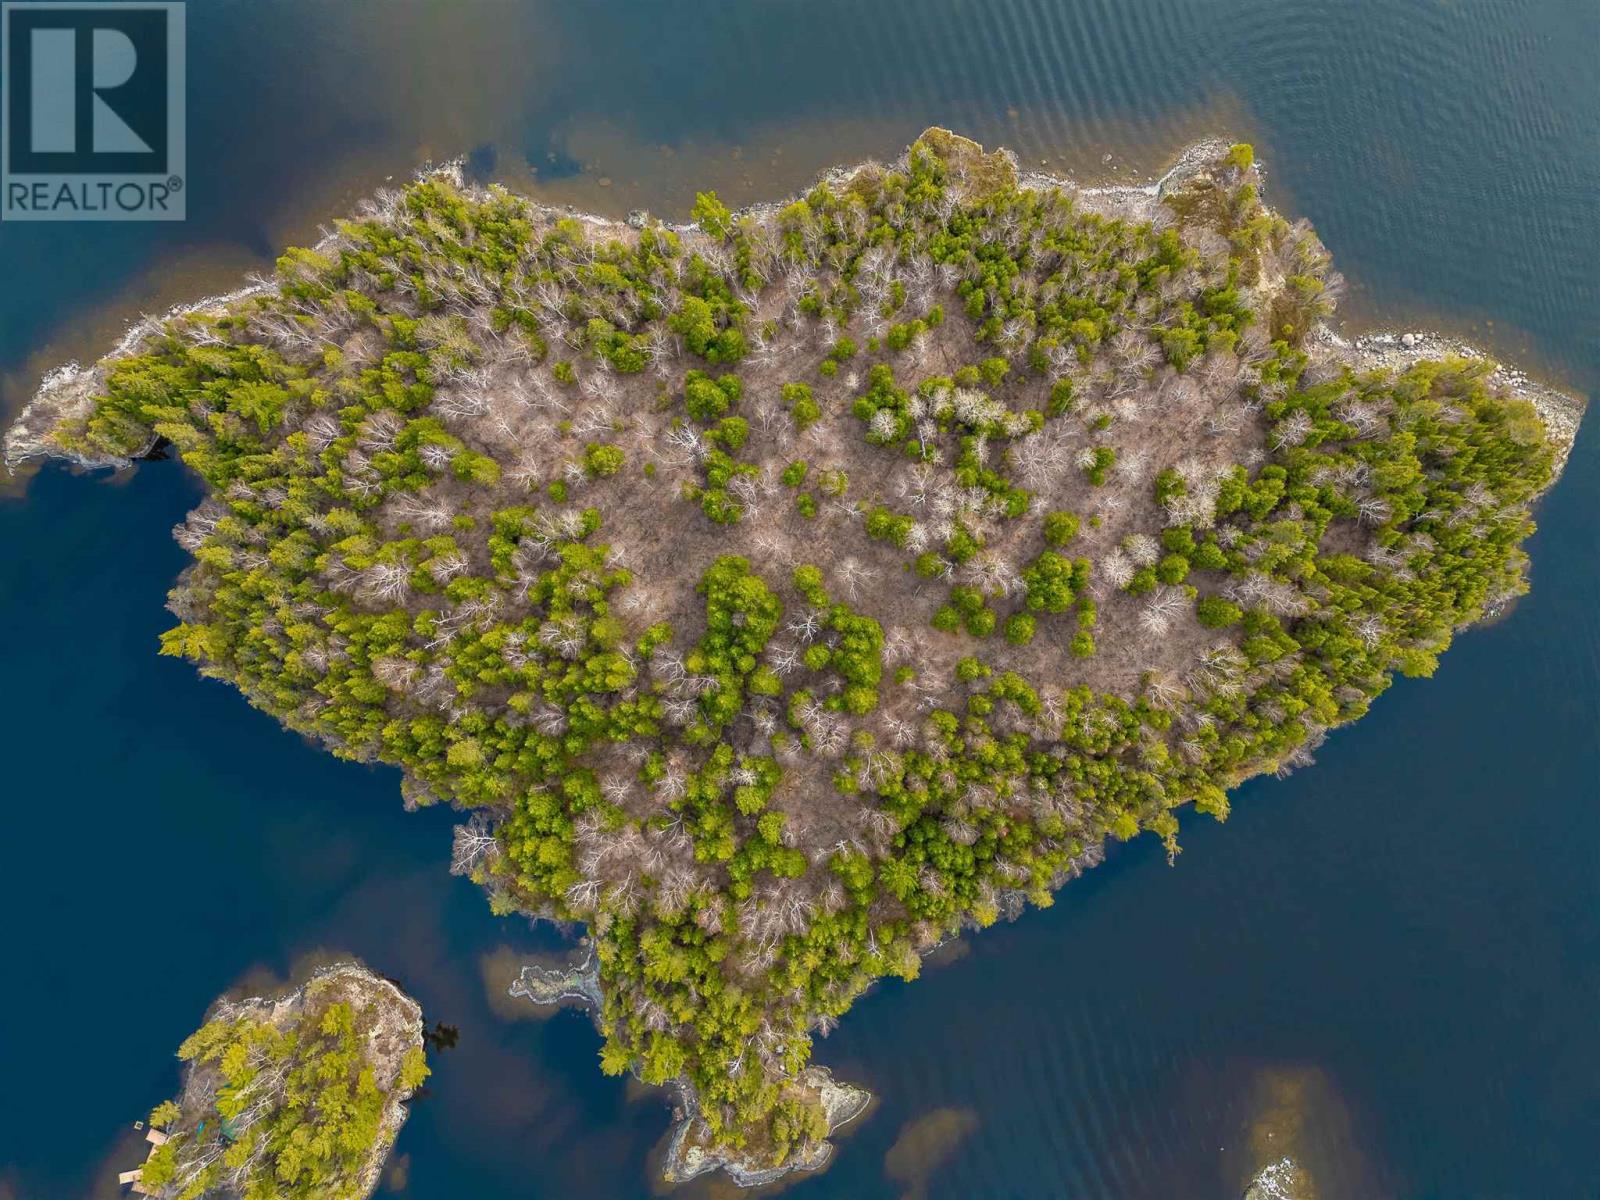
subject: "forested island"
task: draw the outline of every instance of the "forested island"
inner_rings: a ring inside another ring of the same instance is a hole
[[[396,986],[354,963],[343,963],[319,971],[304,985],[287,993],[218,1003],[202,1028],[185,1041],[177,1053],[186,1064],[183,1094],[158,1106],[149,1117],[155,1148],[140,1171],[129,1173],[137,1193],[173,1200],[226,1196],[247,1200],[365,1200],[377,1187],[384,1163],[407,1114],[405,1103],[428,1076],[420,1007]]]
[[[175,535],[195,558],[174,589],[162,653],[182,656],[341,757],[400,765],[407,802],[461,807],[453,865],[484,884],[496,909],[582,923],[594,941],[593,975],[563,992],[597,997],[602,1071],[680,1087],[687,1106],[668,1173],[725,1167],[745,1183],[820,1164],[846,1108],[811,1049],[876,978],[917,976],[923,954],[953,934],[1039,904],[1116,840],[1153,832],[1176,855],[1179,806],[1226,818],[1229,790],[1251,776],[1306,764],[1329,730],[1362,716],[1397,674],[1428,676],[1454,634],[1525,591],[1531,505],[1558,475],[1578,425],[1579,402],[1436,338],[1342,340],[1327,327],[1342,285],[1314,231],[1267,209],[1250,147],[1202,144],[1152,188],[1094,190],[1020,173],[1012,157],[930,129],[897,164],[833,172],[793,203],[736,213],[705,193],[687,226],[581,217],[439,171],[375,200],[246,291],[142,326],[100,364],[51,376],[7,448],[109,466],[170,449],[209,489]]]

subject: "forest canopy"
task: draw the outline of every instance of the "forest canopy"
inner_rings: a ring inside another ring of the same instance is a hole
[[[732,1161],[766,1167],[813,1159],[829,1128],[811,1048],[878,977],[915,978],[923,954],[952,933],[1040,904],[1112,839],[1152,832],[1176,854],[1179,806],[1227,817],[1227,792],[1247,777],[1304,764],[1329,730],[1362,716],[1395,675],[1428,676],[1456,631],[1524,590],[1530,504],[1552,480],[1563,448],[1491,363],[1459,356],[1376,365],[1324,329],[1343,286],[1315,232],[1266,209],[1248,146],[1194,155],[1157,190],[1118,197],[1020,177],[1009,158],[932,129],[897,163],[831,176],[786,206],[737,214],[703,194],[688,226],[586,221],[440,173],[380,196],[314,248],[287,252],[267,285],[216,308],[177,316],[96,369],[93,407],[57,428],[55,447],[88,459],[134,456],[165,443],[209,491],[175,534],[195,558],[170,597],[177,621],[161,644],[340,756],[401,766],[409,802],[465,809],[454,865],[484,884],[497,908],[581,922],[597,943],[603,1070],[689,1088],[697,1142]],[[205,1062],[271,1047],[231,1028],[196,1036]],[[376,1100],[346,1071],[353,1121]],[[327,1053],[349,1054],[333,1016]]]
[[[178,1049],[187,1071],[183,1095],[156,1106],[149,1121],[166,1135],[141,1168],[138,1182],[145,1193],[172,1200],[227,1194],[245,1200],[362,1200],[371,1193],[405,1113],[403,1104],[428,1077],[419,1008],[393,985],[348,962],[318,973],[306,986],[288,995],[225,1003]]]

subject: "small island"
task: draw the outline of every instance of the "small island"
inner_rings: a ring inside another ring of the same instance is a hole
[[[136,1193],[174,1200],[227,1196],[248,1200],[365,1200],[377,1187],[382,1169],[407,1114],[406,1103],[428,1075],[420,1007],[396,986],[353,962],[320,969],[306,984],[287,993],[218,1003],[201,1029],[185,1041],[177,1053],[186,1064],[183,1094],[158,1106],[150,1116],[152,1151],[142,1168],[124,1175]]]
[[[1582,404],[1462,346],[1418,334],[1345,340],[1328,323],[1343,286],[1315,232],[1268,209],[1250,146],[1203,143],[1150,188],[1089,188],[1020,172],[1012,157],[933,128],[898,163],[834,171],[793,202],[736,213],[705,193],[683,227],[637,213],[624,224],[557,210],[444,170],[377,197],[313,248],[288,251],[271,280],[140,326],[101,363],[53,373],[6,443],[10,458],[53,455],[104,467],[171,450],[209,489],[175,535],[196,560],[175,586],[162,653],[181,656],[341,757],[399,765],[408,805],[446,802],[470,813],[456,835],[454,869],[483,883],[495,907],[584,925],[594,957],[568,977],[523,977],[523,995],[588,1002],[603,1036],[600,1069],[678,1088],[683,1104],[668,1174],[725,1167],[743,1183],[826,1161],[828,1134],[865,1102],[810,1062],[813,1046],[878,978],[916,978],[924,955],[954,933],[1042,904],[1114,840],[1151,832],[1175,855],[1182,805],[1224,820],[1232,787],[1306,764],[1329,731],[1363,716],[1396,675],[1429,676],[1456,633],[1524,592],[1532,505],[1560,474]]]

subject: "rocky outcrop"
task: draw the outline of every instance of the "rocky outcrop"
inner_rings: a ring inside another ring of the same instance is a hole
[[[1288,1156],[1267,1165],[1253,1178],[1243,1194],[1242,1200],[1313,1200],[1313,1193],[1309,1176],[1305,1169]]]
[[[697,1097],[687,1080],[679,1079],[670,1085],[677,1094],[676,1122],[662,1168],[663,1178],[670,1183],[683,1183],[721,1168],[741,1187],[763,1187],[795,1171],[815,1171],[831,1159],[833,1144],[824,1138],[808,1144],[781,1166],[766,1166],[713,1147],[709,1128],[701,1116]],[[603,1004],[597,963],[592,950],[581,961],[568,966],[524,965],[509,989],[509,995],[542,1006],[574,1006],[586,1009],[597,1018]],[[815,1095],[825,1115],[829,1136],[864,1113],[872,1099],[867,1090],[835,1081],[826,1067],[814,1066],[799,1073],[793,1084]]]
[[[348,1006],[351,1024],[340,1034],[359,1055],[359,1063],[338,1070],[360,1071],[363,1088],[374,1088],[383,1105],[363,1159],[352,1148],[337,1170],[337,1193],[345,1200],[363,1200],[375,1191],[422,1074],[423,1022],[420,1006],[396,985],[349,960],[319,969],[299,988],[275,994],[218,1002],[203,1027],[179,1054],[189,1060],[181,1096],[152,1113],[152,1142],[158,1147],[142,1170],[128,1174],[139,1193],[165,1198],[197,1193],[228,1195],[256,1188],[284,1163],[271,1127],[293,1106],[287,1089],[309,1046],[331,1031],[321,1024],[336,1006]],[[295,1132],[338,1132],[315,1113]],[[349,1120],[348,1114],[336,1109],[329,1121]],[[229,1066],[232,1055],[242,1054],[245,1061]],[[248,1083],[237,1082],[240,1069],[247,1073]],[[290,1123],[308,1119],[304,1109]],[[242,1160],[232,1158],[240,1150],[248,1152]],[[275,1042],[271,1030],[286,1038]]]
[[[661,1173],[668,1183],[682,1183],[721,1168],[741,1187],[768,1186],[793,1171],[814,1171],[826,1165],[832,1156],[833,1144],[824,1138],[810,1143],[780,1167],[762,1167],[711,1145],[710,1130],[700,1116],[687,1089],[683,1089],[685,1101],[671,1139]],[[872,1098],[867,1090],[835,1081],[826,1067],[812,1066],[799,1074],[795,1085],[816,1093],[826,1117],[829,1136],[865,1112]]]

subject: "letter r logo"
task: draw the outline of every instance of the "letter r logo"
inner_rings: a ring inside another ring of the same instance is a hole
[[[185,0],[0,0],[0,220],[183,220],[186,211]]]
[[[8,101],[10,168],[15,173],[159,173],[167,170],[168,86],[168,6],[39,3],[7,6],[6,97]]]

